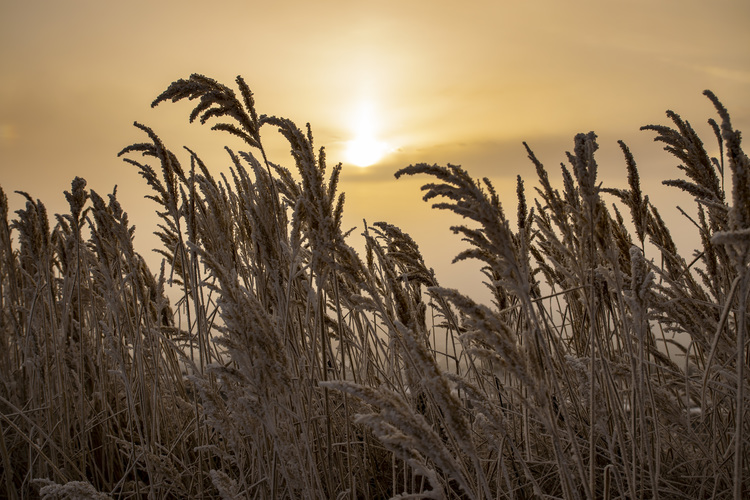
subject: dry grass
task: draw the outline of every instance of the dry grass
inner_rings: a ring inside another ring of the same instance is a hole
[[[455,259],[480,259],[494,303],[478,304],[459,291],[441,287],[410,236],[385,222],[366,227],[363,259],[349,246],[341,225],[344,197],[336,191],[341,166],[329,167],[323,150],[289,120],[257,115],[251,91],[238,77],[239,92],[197,74],[173,84],[153,102],[197,100],[191,118],[242,138],[251,152],[230,152],[230,175],[216,178],[190,149],[187,168],[148,127],[136,124],[148,138],[120,153],[143,175],[156,205],[164,264],[155,276],[133,247],[133,230],[114,193],[102,198],[77,177],[66,194],[71,211],[50,221],[43,203],[22,192],[28,203],[11,221],[6,196],[0,191],[0,488],[6,498],[493,498],[741,498],[750,491],[747,345],[750,275],[750,165],[725,109],[709,91],[721,122],[711,121],[721,150],[713,159],[688,123],[670,111],[671,126],[646,126],[681,163],[682,178],[666,182],[692,194],[697,202],[701,253],[689,260],[678,254],[665,222],[640,188],[636,161],[622,142],[629,187],[604,189],[597,179],[596,135],[580,134],[562,170],[562,189],[554,187],[545,168],[527,148],[538,175],[537,197],[528,205],[522,180],[518,182],[517,226],[512,228],[490,181],[478,182],[459,166],[413,165],[396,174],[428,176],[424,199],[465,218],[454,230],[468,245]],[[263,126],[275,127],[289,141],[295,165],[291,171],[268,160],[259,134]],[[170,285],[180,290],[180,300],[171,308],[164,291]],[[669,343],[674,332],[688,336],[688,345]],[[627,230],[620,209],[630,212],[634,233]],[[665,347],[686,355],[667,357]]]

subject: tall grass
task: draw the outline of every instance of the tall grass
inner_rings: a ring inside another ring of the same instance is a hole
[[[202,75],[173,82],[154,102],[194,100],[191,118],[243,139],[247,151],[227,151],[232,165],[218,177],[188,148],[182,162],[149,127],[136,123],[146,141],[126,147],[120,154],[145,180],[159,220],[163,267],[154,275],[133,246],[133,229],[114,192],[103,198],[77,177],[66,195],[71,210],[50,220],[43,203],[22,192],[28,203],[11,220],[6,195],[0,191],[0,458],[2,490],[6,498],[479,498],[741,498],[750,491],[747,345],[750,266],[750,164],[724,106],[708,91],[720,121],[711,120],[720,154],[712,159],[689,123],[669,111],[670,126],[644,126],[681,162],[682,178],[665,182],[695,196],[701,250],[692,258],[680,256],[666,223],[641,188],[635,158],[622,142],[628,187],[605,189],[597,178],[596,135],[578,134],[558,188],[527,145],[538,179],[535,199],[528,203],[523,179],[518,179],[517,225],[512,226],[490,180],[476,181],[461,166],[412,165],[395,174],[425,176],[424,199],[464,218],[453,230],[467,245],[455,258],[480,260],[493,303],[479,304],[460,291],[444,288],[422,258],[417,243],[397,227],[382,222],[363,227],[364,256],[356,253],[341,225],[345,196],[337,191],[341,165],[329,166],[324,149],[315,149],[309,125],[304,132],[287,119],[257,114],[250,88],[238,76],[237,91]],[[291,169],[269,161],[261,136],[262,127],[276,128],[291,145]],[[180,297],[172,306],[165,293],[170,285]]]

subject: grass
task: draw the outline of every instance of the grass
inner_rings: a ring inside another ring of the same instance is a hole
[[[415,241],[397,227],[382,222],[364,227],[365,251],[358,256],[341,226],[345,195],[336,191],[342,165],[328,166],[324,150],[314,148],[312,134],[286,119],[256,114],[252,93],[239,76],[236,90],[198,74],[171,84],[154,102],[194,100],[191,118],[243,139],[249,152],[229,151],[230,174],[214,177],[196,154],[187,149],[184,166],[151,129],[138,123],[146,142],[128,146],[119,154],[143,176],[160,221],[162,268],[154,275],[133,245],[133,229],[115,194],[100,196],[77,177],[66,195],[71,212],[50,218],[42,202],[23,192],[27,206],[11,216],[5,194],[0,191],[0,488],[5,498],[512,498],[741,498],[750,491],[747,345],[750,274],[750,164],[724,106],[708,91],[720,119],[712,121],[720,156],[712,159],[688,122],[669,111],[670,126],[645,126],[680,162],[681,178],[665,182],[695,196],[701,250],[692,258],[679,255],[664,220],[640,187],[636,160],[622,142],[628,187],[605,189],[597,179],[596,135],[578,134],[558,188],[528,146],[538,176],[535,198],[529,203],[522,178],[518,179],[517,225],[512,226],[489,179],[475,180],[461,166],[411,165],[395,174],[424,176],[424,200],[464,218],[453,230],[467,245],[455,258],[480,260],[493,303],[479,304],[457,290],[443,288],[422,257]],[[289,142],[294,163],[291,170],[268,160],[260,135],[262,126],[275,127]],[[181,297],[172,306],[166,296],[170,285]],[[685,344],[671,341],[675,333],[687,337]]]

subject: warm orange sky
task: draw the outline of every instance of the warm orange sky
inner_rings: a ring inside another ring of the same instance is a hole
[[[370,134],[394,150],[376,166],[345,168],[341,186],[348,196],[346,212],[352,225],[386,219],[401,226],[421,244],[429,264],[441,270],[448,285],[465,271],[447,264],[460,245],[446,228],[457,221],[439,213],[434,225],[417,187],[424,181],[393,181],[393,171],[414,162],[460,163],[476,176],[490,176],[507,197],[507,213],[515,213],[514,185],[516,173],[525,175],[528,190],[536,183],[521,143],[525,139],[553,173],[576,132],[597,131],[602,144],[600,159],[602,180],[624,187],[625,175],[616,140],[622,139],[629,143],[642,169],[647,192],[661,193],[658,180],[676,177],[675,162],[637,128],[648,123],[665,123],[664,110],[673,108],[711,140],[705,120],[714,113],[701,91],[710,87],[728,107],[737,128],[750,133],[750,4],[747,0],[495,1],[316,1],[294,2],[186,1],[0,0],[0,185],[9,193],[20,188],[43,200],[52,211],[63,209],[63,192],[76,174],[87,178],[89,186],[103,194],[118,184],[122,203],[138,226],[136,245],[144,254],[153,243],[142,181],[115,154],[124,146],[144,138],[131,124],[135,119],[154,128],[175,152],[187,144],[219,172],[228,165],[221,147],[242,145],[197,125],[186,126],[190,105],[182,103],[149,109],[150,101],[172,81],[197,71],[229,85],[241,73],[254,91],[259,112],[292,118],[299,126],[311,121],[317,145],[326,145],[330,162],[344,161],[346,142],[356,138],[360,110],[369,109]],[[666,196],[660,206],[665,212],[676,203],[692,206],[689,197]],[[274,160],[289,164],[281,148]]]

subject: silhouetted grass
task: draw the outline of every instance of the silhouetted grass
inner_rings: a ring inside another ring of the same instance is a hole
[[[710,120],[720,147],[720,158],[711,158],[688,122],[668,111],[672,126],[646,126],[681,163],[682,178],[664,182],[689,192],[698,204],[699,254],[689,258],[679,255],[665,222],[640,186],[636,160],[622,142],[627,188],[603,188],[597,177],[595,134],[578,134],[558,188],[527,145],[538,176],[535,200],[528,202],[523,181],[518,177],[517,224],[513,228],[489,179],[475,180],[461,166],[412,165],[395,174],[427,176],[424,199],[465,219],[453,229],[467,244],[455,258],[480,260],[493,303],[480,305],[459,291],[442,287],[408,234],[384,222],[365,227],[363,258],[350,247],[341,226],[344,198],[337,188],[341,165],[329,167],[323,149],[315,150],[311,131],[302,132],[289,120],[257,114],[250,88],[238,77],[239,92],[198,74],[170,85],[154,102],[194,100],[191,118],[243,139],[249,152],[230,151],[230,174],[216,178],[190,149],[184,166],[149,127],[137,124],[147,139],[119,153],[144,177],[159,220],[163,268],[154,275],[133,247],[133,228],[114,193],[103,198],[77,177],[66,195],[71,212],[50,219],[42,202],[23,192],[28,203],[11,218],[5,194],[0,191],[0,454],[2,492],[6,498],[478,498],[740,498],[748,492],[748,297],[750,282],[750,164],[723,105],[709,92],[720,122]],[[294,165],[290,170],[268,160],[260,135],[263,126],[275,127],[290,143]],[[164,291],[170,285],[181,291],[179,301],[171,307]],[[672,342],[674,333],[686,335],[687,343]],[[632,234],[620,210],[632,218]]]

